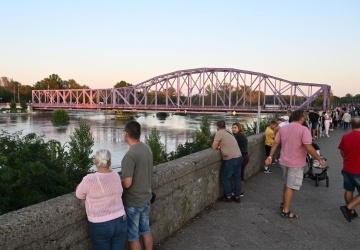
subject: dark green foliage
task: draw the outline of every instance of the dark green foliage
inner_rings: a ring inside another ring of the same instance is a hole
[[[24,111],[26,111],[28,107],[28,106],[26,102],[27,101],[21,101],[20,106],[21,104],[21,109]]]
[[[167,161],[166,147],[165,146],[162,142],[161,144],[159,133],[156,129],[157,128],[153,128],[150,133],[148,137],[147,135],[145,138],[146,145],[147,143],[151,149],[153,156],[153,165],[157,165],[159,164]]]
[[[68,123],[70,119],[68,114],[65,110],[61,109],[57,109],[59,110],[55,110],[53,114],[51,119],[52,123],[57,124],[61,124]]]
[[[42,136],[38,136],[33,133],[21,137],[21,132],[10,134],[4,131],[0,131],[0,215],[24,207],[43,201],[74,191],[75,187],[88,172],[92,162],[91,153],[92,155],[92,147],[94,143],[90,133],[90,127],[86,124],[80,121],[79,129],[75,130],[68,147],[55,140],[45,141]]]
[[[179,144],[175,152],[171,152],[169,155],[169,160],[171,160],[179,158],[211,147],[212,141],[211,139],[210,124],[207,116],[203,116],[202,121],[200,127],[201,131],[196,131],[196,134],[192,142],[187,142],[184,144]]]
[[[12,98],[10,105],[10,109],[16,109],[16,103]]]
[[[87,124],[80,118],[79,121],[79,128],[76,128],[73,136],[70,136],[71,140],[69,143],[69,152],[70,160],[69,165],[67,170],[70,182],[73,187],[80,182],[83,177],[88,173],[91,166],[93,162],[93,158],[90,156],[93,152],[92,148],[94,144],[94,140],[90,132],[90,126]]]
[[[43,138],[32,133],[20,138],[21,133],[9,134],[3,131],[0,134],[0,214],[1,214],[52,198],[71,191],[68,186],[65,169],[64,158],[65,151],[63,147],[53,147],[54,144],[60,144],[55,141],[44,142]]]

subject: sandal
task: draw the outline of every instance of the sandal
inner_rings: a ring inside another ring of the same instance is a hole
[[[291,212],[292,211],[286,212],[282,211],[281,214],[281,215],[283,218],[294,219],[299,218],[299,216]]]
[[[352,209],[351,212],[351,219],[357,218],[358,216],[357,211],[356,213],[355,209]]]
[[[280,205],[280,209],[283,210],[284,206],[282,202]]]

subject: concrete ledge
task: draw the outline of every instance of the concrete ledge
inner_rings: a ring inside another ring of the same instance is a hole
[[[222,161],[219,151],[208,149],[167,163],[156,166],[153,181],[153,189],[157,195],[157,199],[151,208],[150,222],[154,238],[154,244],[168,237],[179,229],[197,214],[216,201],[222,194],[222,188],[219,182],[219,175]],[[83,202],[78,200],[73,192],[59,197],[0,216],[0,249],[13,249],[17,248],[28,249],[91,249],[86,216]],[[265,160],[264,145],[264,134],[260,134],[249,137],[249,153],[250,161],[245,172],[245,179],[249,178],[261,169]]]

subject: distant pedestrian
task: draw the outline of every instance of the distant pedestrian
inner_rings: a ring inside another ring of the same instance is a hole
[[[318,137],[319,121],[320,117],[319,114],[312,110],[308,113],[309,119],[312,125],[311,128],[312,137],[313,139],[317,139]]]
[[[124,138],[130,147],[129,151],[125,155],[121,162],[122,170],[122,185],[124,188],[124,195],[123,197],[125,209],[128,219],[127,242],[128,240],[130,250],[136,250],[141,249],[141,246],[139,237],[141,236],[144,247],[145,250],[150,250],[153,246],[153,240],[149,224],[150,202],[152,195],[153,156],[150,147],[146,144],[140,141],[141,131],[141,127],[139,123],[135,121],[130,121],[125,125],[124,134]]]
[[[299,190],[302,185],[303,175],[303,170],[306,164],[306,154],[309,153],[314,159],[318,160],[321,166],[325,166],[325,162],[312,146],[312,138],[308,129],[302,125],[304,121],[304,114],[302,110],[297,110],[293,112],[293,122],[281,128],[277,134],[269,155],[264,163],[269,166],[272,162],[272,158],[279,144],[281,143],[280,165],[283,170],[284,185],[283,192],[283,201],[281,205],[281,216],[285,218],[298,218],[298,216],[290,211],[290,205],[293,195],[294,190]]]
[[[241,182],[242,180],[241,192],[240,196],[244,196],[245,182],[245,169],[248,163],[249,163],[248,144],[248,140],[246,136],[242,131],[241,127],[239,123],[234,123],[232,126],[232,131],[236,139],[242,155],[243,161],[241,167]]]
[[[330,110],[326,110],[325,114],[324,115],[324,121],[325,131],[325,135],[323,136],[330,137],[329,135],[330,125],[332,121],[331,115],[331,111]]]
[[[275,137],[275,134],[274,129],[275,129],[277,125],[276,121],[271,121],[269,126],[266,128],[265,133],[265,152],[266,158],[269,157],[272,145],[273,145]],[[270,173],[272,172],[268,165],[264,165],[264,173]]]
[[[123,189],[121,185],[121,179],[118,173],[110,169],[111,161],[111,153],[107,150],[98,150],[95,155],[94,164],[97,169],[97,173],[93,173],[86,175],[76,189],[76,194],[77,198],[85,200],[86,211],[89,222],[90,236],[94,249],[125,249],[125,241],[127,229],[127,221],[122,199]]]
[[[217,122],[217,129],[212,146],[213,150],[220,150],[222,155],[223,163],[220,174],[220,180],[223,186],[225,194],[220,200],[226,202],[231,202],[232,200],[240,204],[241,186],[241,166],[243,161],[240,149],[236,140],[234,136],[227,131],[226,132],[225,121],[222,120]],[[230,181],[230,177],[234,178],[235,188],[234,197],[232,197],[231,190]]]
[[[349,125],[351,121],[351,116],[349,112],[346,110],[348,109],[346,109],[344,114],[342,118],[343,124],[343,129],[346,130],[349,128]]]
[[[355,118],[351,121],[352,131],[344,135],[338,147],[343,158],[343,166],[342,173],[344,180],[343,186],[345,190],[344,197],[346,205],[340,207],[341,210],[344,216],[350,223],[352,219],[359,217],[354,208],[360,204],[360,195],[353,197],[353,193],[356,187],[358,193],[360,193],[360,141],[360,118]]]

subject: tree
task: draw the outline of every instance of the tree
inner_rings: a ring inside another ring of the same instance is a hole
[[[65,110],[61,109],[57,109],[59,110],[55,110],[53,114],[51,120],[53,124],[65,124],[69,122],[70,118],[68,114]]]
[[[35,83],[34,88],[38,90],[49,89],[64,89],[66,86],[61,78],[56,74],[53,74],[48,77],[49,78],[44,78],[44,79]]]
[[[154,166],[167,161],[167,156],[165,144],[161,143],[159,133],[156,129],[157,128],[153,128],[150,133],[148,137],[147,135],[145,138],[146,145],[147,143],[151,149],[153,156],[153,164]]]
[[[28,107],[27,102],[23,100],[22,100],[20,104],[22,109],[22,111],[26,111]]]
[[[132,86],[132,84],[128,83],[127,82],[122,80],[122,81],[119,82],[114,85],[114,88],[118,88]]]
[[[90,155],[91,155],[93,151],[92,148],[94,144],[94,140],[91,134],[90,130],[90,126],[87,124],[80,118],[79,121],[79,128],[76,128],[74,134],[70,136],[71,140],[69,143],[69,148],[70,162],[67,169],[69,184],[73,187],[75,187],[89,171],[92,165],[93,159]]]

